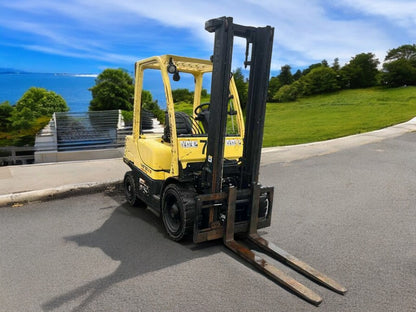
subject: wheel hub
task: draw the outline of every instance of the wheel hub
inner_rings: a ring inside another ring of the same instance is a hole
[[[179,209],[176,204],[175,202],[171,207],[169,213],[170,213],[170,217],[175,220],[176,220],[179,214]]]

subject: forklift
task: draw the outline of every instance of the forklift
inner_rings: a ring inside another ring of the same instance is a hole
[[[124,187],[127,200],[131,205],[148,206],[160,215],[168,236],[176,242],[189,237],[196,243],[219,239],[231,250],[275,281],[314,305],[318,305],[323,301],[320,296],[262,258],[235,238],[245,238],[261,251],[284,263],[318,283],[340,294],[344,294],[347,290],[338,283],[261,237],[256,230],[271,226],[274,188],[262,186],[259,182],[259,171],[274,31],[273,27],[254,27],[235,24],[232,17],[221,17],[206,21],[205,30],[215,34],[213,55],[210,60],[206,60],[170,55],[151,57],[135,63],[135,84],[133,134],[126,137],[124,162],[132,169],[125,174]],[[144,75],[145,71],[158,71],[162,78],[166,101],[166,115],[163,127],[152,127],[142,96]],[[240,37],[246,39],[245,67],[249,66],[248,98],[244,117],[231,69],[234,37]],[[171,84],[179,80],[181,74],[191,75],[195,84],[192,109],[187,111],[180,110],[173,100]],[[210,101],[204,102],[201,96],[203,81],[207,77],[211,78]]]

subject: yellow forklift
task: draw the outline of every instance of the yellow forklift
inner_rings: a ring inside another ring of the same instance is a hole
[[[151,57],[135,63],[135,86],[133,134],[126,137],[124,162],[132,169],[125,174],[124,185],[127,200],[132,205],[147,205],[160,214],[167,233],[171,239],[178,241],[191,236],[196,243],[222,238],[227,247],[270,277],[312,304],[319,305],[322,300],[320,296],[272,265],[234,238],[236,234],[252,242],[257,248],[337,293],[345,294],[346,288],[259,236],[257,229],[270,226],[273,202],[273,187],[263,187],[258,181],[268,85],[274,32],[273,27],[254,27],[235,24],[231,17],[223,17],[206,21],[205,28],[208,32],[215,33],[214,50],[211,60],[206,60],[170,55]],[[167,110],[163,127],[155,127],[155,121],[144,108],[145,104],[142,98],[144,75],[146,71],[159,72],[162,78]],[[231,68],[234,36],[243,38],[247,41],[244,65],[249,67],[248,97],[244,118],[234,80],[231,74]],[[192,110],[185,111],[174,104],[171,84],[179,80],[182,74],[191,75],[195,84]],[[210,102],[200,100],[204,78],[211,79]]]

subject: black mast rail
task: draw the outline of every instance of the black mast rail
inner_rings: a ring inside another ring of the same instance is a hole
[[[245,38],[247,42],[246,60],[244,64],[250,66],[250,73],[248,87],[248,102],[246,106],[246,114],[245,133],[240,188],[245,188],[258,181],[265,112],[273,42],[274,28],[269,26],[263,27],[242,26],[234,23],[232,17],[223,17],[207,21],[204,28],[210,32],[215,32],[210,108],[210,124],[217,126],[209,128],[208,137],[206,167],[206,185],[210,186],[210,193],[217,193],[222,191],[222,179],[224,156],[224,145],[227,115],[227,105],[229,97],[229,88],[234,36]],[[251,59],[247,61],[250,44],[251,46]]]
[[[265,220],[270,225],[273,196],[273,188],[264,188],[258,183],[260,162],[264,128],[267,93],[270,70],[274,30],[271,26],[261,27],[244,26],[233,23],[232,17],[223,17],[207,21],[204,28],[210,32],[215,32],[210,108],[210,116],[209,123],[216,126],[209,127],[208,134],[207,155],[204,169],[203,182],[205,186],[205,193],[196,197],[196,214],[194,230],[194,241],[196,242],[223,237],[224,243],[228,248],[274,280],[307,301],[317,306],[323,301],[320,296],[262,258],[255,252],[249,249],[234,239],[235,232],[240,232],[239,227],[244,226],[247,238],[260,250],[267,253],[274,258],[288,265],[313,280],[340,294],[344,294],[347,290],[335,281],[261,237],[257,232],[261,198],[261,194],[267,194],[267,200],[270,210]],[[234,36],[245,38],[247,42],[245,66],[250,66],[243,152],[240,167],[240,176],[237,185],[227,184],[223,191],[223,184],[224,152],[231,67]],[[236,222],[236,204],[244,199],[246,203],[246,215],[250,218],[243,224]],[[209,209],[209,217],[208,228],[199,230],[198,217],[204,209]],[[218,206],[226,206],[226,214],[223,218],[224,224],[218,221]]]

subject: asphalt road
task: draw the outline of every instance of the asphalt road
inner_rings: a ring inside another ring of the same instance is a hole
[[[338,295],[310,281],[277,262],[272,262],[321,295],[325,301],[318,307],[314,307],[276,284],[236,258],[219,242],[210,242],[199,245],[174,243],[166,237],[160,221],[153,213],[145,209],[131,209],[117,190],[16,207],[0,209],[0,311],[289,311],[416,311],[416,131],[399,137],[323,156],[285,163],[268,164],[261,168],[263,185],[275,185],[275,202],[271,227],[261,231],[266,238],[335,279],[349,289],[345,296]]]

